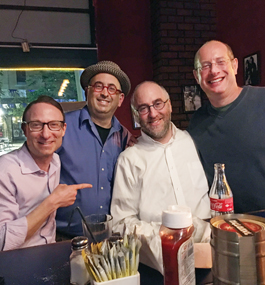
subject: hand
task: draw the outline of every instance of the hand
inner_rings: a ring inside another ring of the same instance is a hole
[[[132,135],[130,138],[130,139],[127,145],[126,144],[126,148],[129,147],[133,146],[134,144],[138,143],[137,137],[136,137]]]
[[[41,227],[50,214],[56,210],[60,207],[64,207],[72,205],[76,199],[77,189],[90,188],[93,186],[91,184],[87,184],[83,184],[69,185],[63,184],[59,184],[54,190],[47,198],[42,201],[42,203],[38,206],[26,216],[28,225],[28,230],[27,234],[26,239],[27,240],[32,237],[35,232]]]
[[[60,207],[66,207],[71,205],[75,202],[76,198],[77,192],[79,189],[89,188],[93,188],[91,184],[82,183],[84,184],[72,184],[74,185],[59,184],[54,190],[49,197],[51,198],[54,204],[55,202],[56,208],[56,209]]]

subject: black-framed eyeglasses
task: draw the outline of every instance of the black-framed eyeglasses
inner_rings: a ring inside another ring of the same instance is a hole
[[[30,130],[30,131],[35,132],[42,131],[44,127],[44,125],[47,125],[50,130],[53,131],[58,131],[62,129],[65,122],[63,121],[59,121],[53,120],[55,121],[50,121],[46,123],[45,123],[38,121],[32,121],[26,122],[24,121],[23,123],[28,125]]]
[[[88,85],[91,86],[94,90],[96,92],[101,92],[105,87],[107,90],[108,94],[113,95],[122,93],[122,91],[116,88],[117,87],[113,84],[109,84],[108,86],[104,86],[104,84],[103,83],[98,81],[99,82],[96,82],[92,85]]]
[[[213,62],[206,62],[201,65],[201,66],[196,68],[196,70],[206,72],[210,70],[212,67],[214,63],[218,68],[223,69],[225,68],[228,62],[234,60],[232,59],[218,59],[217,61]]]
[[[169,99],[165,100],[167,101],[158,100],[152,105],[141,105],[137,110],[137,111],[140,115],[144,115],[150,112],[150,108],[152,107],[156,110],[162,110],[164,107],[166,103]]]

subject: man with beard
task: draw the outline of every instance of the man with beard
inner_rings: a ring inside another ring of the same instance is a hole
[[[192,140],[188,133],[175,127],[171,121],[172,106],[169,96],[165,89],[154,82],[144,82],[136,87],[131,99],[131,104],[141,128],[141,136],[136,144],[122,152],[117,161],[111,207],[111,213],[113,217],[113,230],[122,232],[124,223],[129,231],[133,231],[135,225],[137,235],[141,236],[142,246],[140,254],[140,261],[158,270],[162,273],[163,269],[161,242],[159,235],[162,211],[172,204],[189,206],[194,217],[193,222],[196,229],[195,242],[208,241],[210,229],[201,219],[210,218],[210,207],[207,182],[204,172]]]

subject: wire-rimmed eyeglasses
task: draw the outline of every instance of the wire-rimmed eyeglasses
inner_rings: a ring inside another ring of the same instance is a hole
[[[38,121],[30,121],[28,122],[24,121],[23,123],[28,125],[30,130],[30,131],[35,132],[42,131],[44,127],[44,125],[47,125],[50,130],[53,131],[57,131],[61,130],[64,124],[64,121],[59,121],[53,120],[55,121],[50,121],[46,123],[45,123]]]
[[[228,62],[234,60],[232,59],[219,59],[214,62],[208,62],[202,63],[202,65],[201,66],[196,68],[196,70],[204,72],[206,72],[210,70],[212,67],[214,63],[218,68],[223,69],[225,68]]]
[[[116,88],[117,87],[113,84],[109,84],[108,86],[103,86],[105,85],[101,82],[100,81],[96,82],[92,85],[88,85],[91,86],[94,90],[95,92],[99,92],[103,91],[104,87],[105,89],[106,87],[108,94],[113,95],[122,93],[122,91]]]
[[[162,110],[164,107],[166,103],[169,99],[165,100],[167,101],[158,100],[152,105],[141,105],[137,110],[137,111],[140,115],[144,115],[150,112],[150,108],[152,107],[156,110]]]

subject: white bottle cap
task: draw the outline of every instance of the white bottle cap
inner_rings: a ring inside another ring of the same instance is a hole
[[[191,210],[189,207],[185,206],[174,205],[170,205],[167,210],[163,211],[162,216],[162,224],[167,227],[176,229],[185,228],[189,227],[192,223],[192,217]]]

